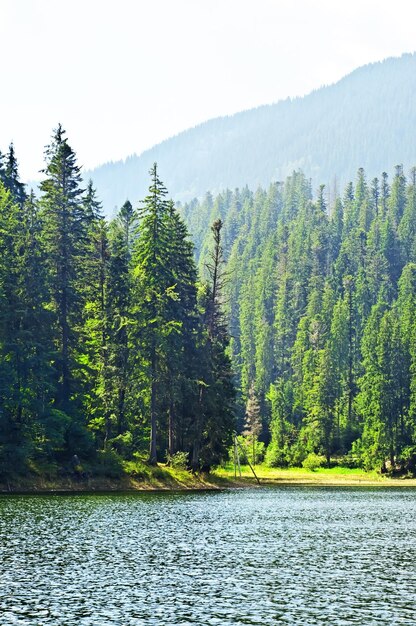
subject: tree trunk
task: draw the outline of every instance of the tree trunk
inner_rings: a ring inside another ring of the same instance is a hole
[[[117,430],[117,434],[120,435],[122,434],[124,427],[124,416],[125,394],[125,389],[124,385],[119,389],[118,394],[118,405]]]
[[[201,414],[198,414],[196,418],[196,422],[195,435],[193,445],[192,457],[191,464],[192,471],[196,472],[199,468],[199,458],[201,446]],[[203,388],[201,385],[199,396],[199,407],[200,413],[202,413],[202,404],[203,392]]]
[[[168,433],[168,451],[170,456],[174,455],[176,451],[175,446],[175,419],[173,401],[172,396],[170,399],[169,410]]]
[[[354,381],[353,370],[353,316],[352,293],[352,285],[349,283],[348,290],[348,345],[348,414],[348,426],[351,428],[353,408]]]
[[[70,378],[69,355],[69,331],[67,319],[66,294],[65,292],[64,301],[62,308],[62,383],[61,392],[62,394],[61,399],[64,409],[68,407],[70,395]]]
[[[156,443],[157,427],[156,404],[157,393],[156,384],[156,351],[155,342],[153,338],[152,344],[151,365],[151,409],[150,424],[151,428],[150,439],[149,464],[153,465],[157,465],[157,452]]]

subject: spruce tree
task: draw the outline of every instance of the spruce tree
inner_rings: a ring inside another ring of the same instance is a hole
[[[60,426],[54,419],[51,391],[53,384],[49,363],[54,357],[51,330],[53,319],[50,311],[44,306],[47,296],[45,270],[45,255],[41,243],[41,230],[35,198],[31,193],[22,207],[15,202],[11,193],[0,182],[0,248],[3,252],[0,267],[0,463],[5,472],[16,470],[29,459],[37,455],[48,454],[60,441]]]
[[[22,206],[27,196],[25,189],[25,186],[20,180],[18,169],[18,163],[16,157],[13,143],[11,143],[4,162],[4,177],[3,181],[5,186],[11,193],[14,200],[18,205]]]
[[[136,321],[136,333],[138,344],[146,361],[147,379],[150,390],[150,403],[149,412],[150,438],[149,463],[156,464],[158,455],[157,446],[158,427],[162,420],[162,390],[161,383],[162,371],[166,366],[166,340],[169,334],[175,330],[176,320],[171,318],[171,302],[177,297],[171,269],[167,263],[166,252],[169,248],[169,233],[168,226],[171,212],[169,203],[166,198],[167,190],[159,179],[156,162],[150,171],[152,181],[148,195],[139,211],[140,224],[133,260],[134,270],[134,302]]]
[[[57,382],[56,405],[65,412],[70,411],[70,405],[75,393],[74,385],[77,349],[82,306],[82,282],[87,279],[81,274],[83,259],[87,255],[89,218],[83,206],[80,168],[77,164],[75,153],[69,144],[62,126],[58,125],[45,152],[46,164],[44,171],[45,177],[41,184],[41,218],[43,226],[43,242],[47,256],[48,278],[51,302],[56,318],[56,330],[55,341],[57,356],[55,363]]]
[[[169,205],[169,218],[168,222],[169,236],[169,245],[166,251],[166,261],[171,271],[176,297],[170,301],[172,319],[176,322],[175,328],[169,335],[168,339],[166,369],[166,383],[168,387],[168,454],[172,455],[183,446],[184,439],[189,426],[189,422],[192,418],[187,411],[187,396],[197,391],[193,382],[196,377],[194,361],[195,357],[196,333],[198,320],[197,305],[197,291],[196,286],[197,276],[193,253],[193,247],[186,226],[171,201]]]
[[[114,433],[117,440],[116,447],[120,449],[133,424],[130,423],[129,406],[131,383],[131,347],[129,339],[132,334],[131,330],[133,325],[132,304],[132,293],[131,258],[135,231],[137,227],[137,216],[130,202],[126,201],[109,228],[109,249],[107,299],[108,315],[108,363],[109,373],[107,394],[111,405],[111,413],[114,417]]]
[[[222,221],[218,219],[212,224],[213,247],[207,268],[210,279],[203,292],[201,302],[203,309],[202,323],[206,330],[202,345],[202,356],[201,361],[206,367],[199,389],[199,413],[195,426],[191,464],[193,470],[201,469],[208,470],[225,458],[232,441],[232,435],[235,427],[234,412],[235,393],[230,359],[227,350],[229,343],[229,338],[223,310],[223,291],[225,280],[223,251],[221,239]]]

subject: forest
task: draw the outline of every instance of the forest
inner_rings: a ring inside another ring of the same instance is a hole
[[[228,279],[225,302],[231,340],[230,352],[236,377],[239,432],[249,440],[253,462],[264,457],[270,466],[296,466],[309,461],[400,472],[415,471],[416,452],[416,167],[406,177],[401,166],[397,166],[390,181],[387,172],[367,182],[364,169],[359,169],[354,183],[348,183],[342,197],[329,194],[323,185],[313,195],[311,181],[297,171],[283,183],[273,183],[267,191],[260,188],[254,193],[247,188],[223,193],[214,198],[208,193],[203,202],[194,201],[179,207],[195,239],[197,256],[202,271],[210,249],[205,226],[215,215],[224,221],[223,237]]]
[[[285,180],[253,192],[246,187],[175,205],[160,179],[156,163],[150,171],[148,196],[135,208],[127,199],[111,222],[103,217],[100,201],[91,181],[84,186],[76,155],[59,125],[47,147],[39,198],[21,184],[13,144],[0,161],[0,474],[65,469],[78,462],[93,472],[112,472],[126,460],[145,457],[150,464],[180,460],[192,471],[208,470],[228,459],[235,430],[248,460],[279,467],[333,463],[392,472],[415,472],[416,454],[416,167],[406,176],[401,166],[368,182],[362,167],[340,196],[321,185],[315,194],[310,180],[298,170]]]
[[[20,180],[13,144],[0,161],[0,475],[5,476],[33,471],[51,474],[81,467],[92,473],[117,473],[123,459],[146,458],[152,465],[179,455],[191,470],[207,470],[226,456],[234,428],[234,392],[226,326],[221,309],[222,269],[221,221],[212,224],[212,251],[206,283],[199,282],[187,229],[158,176],[156,163],[151,170],[149,193],[137,210],[127,200],[111,223],[105,221],[92,183],[83,187],[76,155],[59,125],[45,151],[46,161],[39,199],[27,192]]]

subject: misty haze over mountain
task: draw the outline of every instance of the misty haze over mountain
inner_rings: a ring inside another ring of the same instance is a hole
[[[312,177],[314,189],[321,183],[333,185],[336,179],[338,189],[355,176],[358,167],[364,167],[369,177],[378,175],[385,169],[402,162],[405,171],[416,163],[416,99],[416,54],[406,54],[399,58],[392,58],[359,68],[333,85],[323,87],[302,98],[290,99],[224,117],[213,119],[170,138],[137,156],[133,155],[124,160],[105,164],[84,174],[86,178],[91,177],[103,202],[106,213],[110,214],[128,198],[135,204],[145,196],[149,183],[148,171],[154,161],[158,162],[160,175],[173,199],[183,201],[202,196],[208,189],[215,194],[225,188],[267,186],[270,182],[283,179],[294,170],[301,169],[307,177]],[[277,75],[270,80],[279,80]]]

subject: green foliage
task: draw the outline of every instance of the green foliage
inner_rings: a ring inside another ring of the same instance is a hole
[[[229,337],[223,307],[223,290],[225,285],[224,268],[225,262],[222,243],[222,220],[216,219],[211,227],[213,244],[207,268],[209,283],[200,291],[201,329],[198,353],[199,361],[203,366],[201,371],[203,375],[198,384],[198,416],[194,423],[191,465],[193,471],[200,469],[207,471],[213,466],[217,466],[226,458],[235,428],[234,405],[235,393],[231,360],[228,353]]]
[[[312,471],[324,466],[325,464],[325,457],[321,456],[314,453],[309,453],[307,457],[303,460],[302,465],[305,469]]]
[[[94,475],[100,476],[104,476],[112,478],[118,478],[122,476],[124,472],[124,469],[121,457],[113,450],[102,450],[97,452],[97,456],[95,462],[91,469],[93,470]]]
[[[192,228],[193,220],[211,207],[211,214],[217,210],[224,223],[224,255],[231,278],[226,286],[225,299],[231,334],[230,352],[236,373],[239,432],[248,436],[252,426],[247,414],[248,400],[255,394],[262,427],[256,436],[267,445],[266,462],[272,466],[300,465],[309,454],[324,456],[326,464],[349,455],[352,463],[380,470],[387,466],[399,468],[410,463],[408,451],[415,443],[416,370],[415,325],[415,278],[416,169],[412,169],[408,181],[399,165],[390,186],[386,172],[368,184],[364,170],[360,167],[355,183],[348,184],[341,198],[321,186],[313,199],[309,182],[297,171],[282,184],[252,193],[247,189],[224,193],[201,203],[194,201],[182,209]],[[198,225],[198,245],[202,260],[206,258],[209,238]]]
[[[254,446],[251,438],[240,435],[237,436],[238,446],[238,451],[240,464],[244,465],[250,463],[256,465],[263,462],[265,458],[266,447],[263,441],[254,440]],[[229,449],[228,458],[234,460],[234,445]]]
[[[176,469],[180,469],[184,470],[188,468],[189,464],[189,453],[181,451],[178,451],[171,456],[168,453],[167,460],[169,466]]]
[[[173,466],[188,467],[192,456],[194,469],[208,468],[225,456],[234,425],[232,400],[233,388],[230,359],[225,352],[229,341],[225,323],[219,310],[220,276],[216,278],[214,298],[208,286],[200,290],[206,295],[197,303],[198,278],[187,229],[158,176],[156,163],[152,169],[150,190],[139,212],[127,200],[110,225],[101,217],[101,205],[90,180],[84,191],[75,154],[59,124],[46,151],[46,162],[39,200],[27,194],[20,180],[13,145],[6,158],[0,157],[0,395],[0,475],[5,476],[42,469],[50,475],[68,471],[76,458],[79,471],[117,477],[123,473],[123,462],[145,452],[150,440],[150,460],[153,464],[166,448]]]
[[[271,385],[267,398],[270,404],[271,420],[270,426],[271,434],[271,440],[267,450],[265,459],[268,466],[273,467],[284,467],[288,465],[292,462],[293,452],[292,448],[293,444],[296,439],[296,430],[290,418],[292,409],[293,397],[293,389],[290,383],[280,379],[276,383]]]
[[[84,191],[76,156],[59,125],[46,152],[46,163],[39,201],[20,184],[14,147],[0,162],[0,472],[2,477],[43,467],[53,474],[78,459],[80,466],[115,477],[147,452],[151,464],[162,458],[178,469],[207,470],[226,461],[237,429],[244,459],[256,464],[264,459],[270,467],[301,465],[312,469],[342,458],[351,465],[393,472],[415,471],[416,460],[416,168],[408,180],[399,165],[389,185],[387,173],[369,183],[362,168],[340,197],[321,186],[313,197],[310,183],[300,171],[266,189],[229,191],[181,206],[181,213],[195,230],[195,251],[184,222],[153,166],[149,191],[138,212],[126,201],[110,225],[101,217],[101,206],[91,181]],[[194,253],[205,280],[199,282]],[[213,225],[204,231],[207,218]]]

